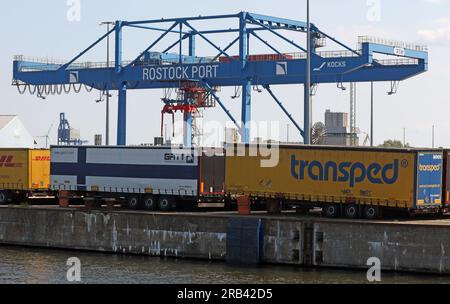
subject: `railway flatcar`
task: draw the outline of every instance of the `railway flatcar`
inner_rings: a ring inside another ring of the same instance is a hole
[[[51,177],[50,188],[54,191],[67,191],[71,197],[90,197],[98,199],[108,198],[126,203],[129,209],[159,210],[164,211],[175,210],[180,204],[196,204],[201,206],[224,207],[224,179],[225,159],[223,149],[178,148],[162,147],[73,147],[53,146],[51,150]]]
[[[50,152],[48,149],[2,148],[0,151],[0,205],[11,203],[20,203],[30,198],[49,198],[52,193],[49,193],[50,175]]]
[[[370,219],[381,218],[384,211],[397,209],[411,213],[438,213],[444,211],[445,207],[442,195],[444,167],[443,150],[349,148],[345,147],[298,146],[280,146],[278,150],[274,149],[278,161],[272,166],[263,166],[266,157],[252,156],[251,149],[258,151],[257,147],[246,145],[244,153],[238,152],[238,148],[227,149],[225,192],[232,197],[247,196],[254,201],[268,201],[288,204],[300,208],[322,208],[325,217],[344,217],[352,219],[362,217]]]

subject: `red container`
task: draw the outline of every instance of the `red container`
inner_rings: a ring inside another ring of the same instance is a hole
[[[287,54],[262,54],[258,55],[250,55],[248,58],[249,61],[267,61],[286,60],[291,60],[295,58],[291,55]],[[224,56],[220,56],[222,57],[219,57],[219,62],[223,63],[227,63],[231,61],[229,57]],[[237,60],[241,57],[237,56],[232,56],[232,58]]]

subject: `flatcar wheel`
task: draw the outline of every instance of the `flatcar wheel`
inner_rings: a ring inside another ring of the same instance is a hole
[[[366,206],[364,210],[364,214],[366,219],[371,219],[369,220],[377,219],[381,218],[381,209],[377,206]]]
[[[359,215],[358,208],[356,205],[352,204],[351,205],[347,205],[345,208],[345,214],[346,218],[350,219],[354,219],[358,218]]]
[[[129,209],[133,210],[137,210],[139,207],[139,196],[135,195],[132,195],[128,197],[127,204]]]
[[[159,210],[166,212],[171,210],[172,204],[172,200],[170,197],[166,196],[161,196],[158,202],[158,206]]]
[[[144,209],[147,210],[152,211],[156,209],[156,205],[155,198],[153,195],[148,195],[144,197],[143,204]]]
[[[8,200],[8,196],[6,192],[7,191],[0,191],[0,205],[4,205],[7,204]]]
[[[328,218],[337,218],[339,215],[339,206],[335,204],[331,204],[324,207],[323,212],[324,216]]]

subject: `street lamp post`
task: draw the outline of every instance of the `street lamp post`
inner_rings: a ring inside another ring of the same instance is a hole
[[[370,130],[371,136],[370,134],[371,143],[371,147],[375,146],[374,145],[374,84],[375,83],[371,82],[371,116],[370,121],[371,127],[370,125]]]
[[[287,134],[286,138],[288,144],[290,141],[290,126],[291,125],[287,124],[287,133],[286,136]]]
[[[311,145],[311,130],[312,122],[311,124],[312,115],[311,92],[311,37],[310,14],[310,2],[311,1],[307,0],[307,49],[306,72],[306,78],[304,98],[305,98],[304,113],[304,145]]]
[[[432,147],[434,150],[435,146],[435,127],[433,124],[432,129]]]
[[[110,112],[109,108],[110,104],[110,96],[109,89],[107,89],[106,94],[106,116],[105,145],[109,147],[109,125],[110,127],[109,118],[109,112]],[[107,68],[111,67],[110,66],[110,38],[108,34],[107,41]],[[107,33],[109,33],[111,24],[112,25],[114,25],[114,22],[103,22],[99,24],[102,25],[107,25]]]
[[[406,128],[403,128],[403,147],[406,147]]]

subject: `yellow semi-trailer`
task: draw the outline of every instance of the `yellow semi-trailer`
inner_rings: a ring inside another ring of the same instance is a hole
[[[10,149],[0,149],[0,204],[4,204],[12,202],[19,202],[33,196],[37,195],[42,196],[47,195],[50,187],[50,150],[40,149]]]
[[[294,204],[298,207],[312,208],[316,207],[323,208],[324,215],[328,217],[344,216],[350,218],[364,217],[377,219],[385,208],[397,208],[417,212],[438,212],[443,209],[442,195],[443,151],[431,150],[351,148],[306,146],[280,146],[278,150],[274,147],[263,152],[264,157],[250,155],[261,155],[255,146],[246,146],[245,157],[242,152],[227,150],[225,189],[230,196],[248,196],[254,200],[271,201],[277,200]],[[269,150],[272,155],[266,157]]]

